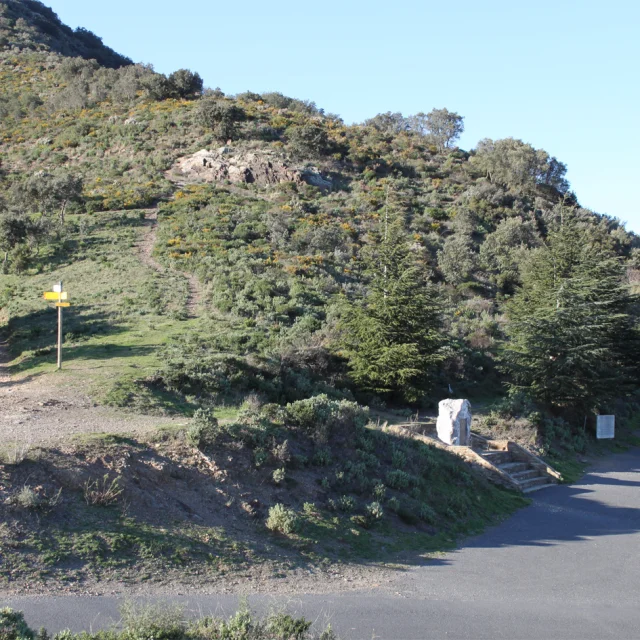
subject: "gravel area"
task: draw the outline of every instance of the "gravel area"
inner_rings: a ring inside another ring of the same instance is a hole
[[[7,374],[5,366],[0,363],[0,443],[11,446],[52,445],[59,444],[78,434],[103,433],[117,433],[139,435],[165,425],[185,424],[187,419],[142,415],[95,405],[89,397],[77,389],[56,384],[52,380],[52,376],[29,376],[12,380]]]

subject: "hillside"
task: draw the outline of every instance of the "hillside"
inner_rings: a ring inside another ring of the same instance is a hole
[[[0,331],[1,438],[6,466],[0,465],[0,547],[19,579],[59,577],[71,566],[77,580],[130,577],[143,567],[153,578],[186,566],[195,576],[207,557],[206,579],[225,566],[264,565],[277,572],[280,553],[312,565],[372,557],[415,544],[438,549],[522,504],[521,498],[492,485],[445,450],[388,434],[379,426],[416,415],[428,423],[439,399],[465,396],[482,409],[474,428],[521,441],[543,455],[558,459],[587,449],[598,412],[615,412],[622,428],[635,422],[639,354],[637,289],[640,241],[618,221],[583,208],[567,182],[562,161],[518,139],[483,140],[471,151],[457,148],[464,118],[443,108],[408,116],[390,112],[350,126],[312,103],[275,93],[226,95],[219,89],[205,89],[199,74],[182,68],[167,77],[114,53],[92,34],[63,26],[53,12],[35,0],[0,0]],[[41,293],[62,280],[74,305],[65,313],[63,370],[55,373],[56,315]],[[91,504],[91,486],[103,497],[116,479],[116,494]],[[227,512],[233,514],[233,533],[219,533]],[[262,541],[267,527],[276,533],[276,548]],[[131,517],[131,499],[144,505]]]
[[[596,258],[616,260],[619,286],[635,279],[639,240],[616,220],[582,209],[565,179],[566,167],[553,156],[516,139],[484,140],[469,152],[455,146],[464,118],[443,108],[407,117],[397,113],[381,114],[351,127],[311,103],[273,93],[226,96],[218,89],[204,91],[199,75],[183,69],[165,77],[144,66],[117,62],[108,48],[81,49],[76,36],[39,2],[12,0],[3,4],[0,88],[5,282],[39,283],[44,273],[61,277],[65,268],[75,270],[73,286],[81,297],[93,290],[93,282],[81,282],[87,261],[87,231],[133,237],[132,216],[120,215],[126,229],[119,229],[111,212],[158,208],[154,254],[167,273],[190,274],[191,289],[199,282],[200,314],[194,327],[158,355],[165,365],[152,376],[156,387],[208,402],[239,402],[248,393],[258,393],[264,401],[284,402],[323,392],[371,403],[429,406],[453,388],[456,394],[493,394],[502,386],[535,389],[535,380],[518,380],[518,365],[499,353],[515,353],[515,313],[508,300],[527,295],[526,271],[543,257],[560,222],[566,220]],[[422,291],[435,312],[421,321],[433,326],[431,339],[375,316],[376,267],[391,241],[396,242],[385,268],[411,278],[395,302],[407,313],[415,291]],[[38,353],[50,345],[54,330],[41,327],[25,341],[25,314],[44,309],[43,303],[21,299],[12,283],[2,294],[13,349],[23,368],[38,366]],[[364,359],[381,363],[376,372],[357,359],[367,340],[356,338],[358,317],[376,321],[384,346]],[[170,291],[152,274],[147,288],[156,289],[156,312],[163,314],[184,295],[184,280]],[[119,289],[122,300],[109,300],[114,313],[131,320],[123,305],[137,305],[141,291]],[[614,401],[625,381],[619,380],[586,405],[587,413]],[[586,253],[568,260],[563,288],[590,258]],[[606,365],[632,377],[623,355],[613,346]],[[88,333],[94,308],[77,308],[72,321]],[[567,408],[572,398],[548,398],[532,393],[535,401]],[[626,326],[635,327],[634,301],[625,301]],[[614,330],[626,336],[625,353],[638,341],[622,325]],[[588,375],[577,365],[574,376]],[[394,362],[386,379],[382,370]]]
[[[0,4],[0,46],[14,51],[33,50],[55,51],[66,56],[76,56],[88,59],[94,59],[103,66],[116,68],[131,64],[131,60],[118,54],[103,44],[100,38],[88,30],[81,28],[74,30],[62,23],[52,9],[37,1],[25,0],[3,0]]]

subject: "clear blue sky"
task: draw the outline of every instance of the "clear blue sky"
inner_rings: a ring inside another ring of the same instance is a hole
[[[307,99],[353,123],[386,111],[400,111],[406,115],[442,106],[464,115],[466,130],[459,145],[469,150],[482,138],[516,137],[544,149],[568,165],[568,177],[582,205],[619,218],[640,233],[640,201],[636,193],[640,172],[640,3],[636,0],[498,0],[445,2],[441,0],[349,0],[308,3],[290,0],[244,0],[240,1],[198,0],[45,0],[70,27],[83,26],[101,36],[106,44],[139,62],[147,62],[163,73],[183,67],[198,71],[210,87],[218,86],[227,93],[275,90],[294,97]]]

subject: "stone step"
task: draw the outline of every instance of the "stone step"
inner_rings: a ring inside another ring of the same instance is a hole
[[[526,489],[522,489],[522,492],[525,494],[531,493],[539,490],[544,489],[551,487],[557,486],[557,483],[550,483],[548,482],[544,484],[540,484],[532,486]],[[545,479],[548,480],[548,478]]]
[[[513,479],[520,483],[520,482],[534,478],[539,477],[547,477],[545,476],[541,476],[539,470],[535,469],[527,468],[527,469],[508,474],[513,478]]]
[[[511,462],[513,457],[509,451],[487,451],[482,453],[482,456],[488,461],[495,465]]]
[[[533,487],[549,483],[549,477],[545,475],[543,476],[537,476],[526,480],[518,481],[518,485],[523,492]]]
[[[511,475],[518,472],[528,470],[530,469],[529,465],[525,462],[510,462],[506,463],[497,465],[501,470]]]

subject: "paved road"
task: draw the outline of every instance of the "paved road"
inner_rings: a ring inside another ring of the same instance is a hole
[[[291,613],[301,613],[321,624],[330,622],[345,640],[458,638],[463,639],[570,639],[583,640],[611,638],[618,640],[640,639],[640,450],[636,450],[600,461],[577,485],[548,488],[534,494],[534,502],[501,525],[471,540],[462,548],[429,565],[412,569],[395,583],[392,591],[375,590],[346,594],[279,599],[261,596],[249,597],[249,604],[258,611],[284,605]],[[118,602],[115,598],[25,597],[2,603],[24,610],[32,626],[46,625],[50,630],[100,628],[117,619]],[[193,612],[231,614],[239,602],[235,597],[200,596],[176,599]]]

